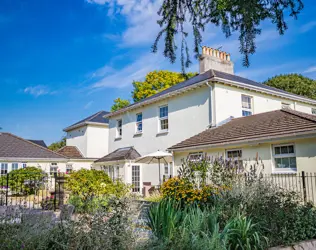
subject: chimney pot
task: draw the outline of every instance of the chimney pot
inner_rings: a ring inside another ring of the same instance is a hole
[[[200,73],[203,73],[211,69],[217,70],[223,72],[231,74],[234,74],[234,66],[233,62],[231,62],[230,54],[229,53],[205,46],[203,46],[202,49],[202,55],[203,55],[200,59]]]

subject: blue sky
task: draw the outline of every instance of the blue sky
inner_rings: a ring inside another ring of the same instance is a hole
[[[30,139],[44,139],[47,144],[60,139],[64,135],[63,128],[89,115],[101,110],[109,110],[116,97],[130,98],[132,80],[142,80],[147,72],[157,69],[166,69],[180,71],[179,61],[172,65],[162,56],[162,49],[156,54],[150,53],[150,48],[159,29],[156,24],[157,12],[161,0],[47,0],[43,1],[21,0],[2,0],[0,7],[0,118],[0,127],[5,131]],[[315,47],[316,33],[316,6],[313,0],[304,0],[305,7],[297,21],[287,17],[289,29],[284,36],[280,37],[271,23],[264,23],[262,35],[257,39],[257,53],[251,57],[251,66],[247,68],[242,67],[242,58],[238,51],[238,41],[235,35],[226,40],[218,27],[209,26],[204,35],[203,44],[214,47],[222,46],[223,50],[231,53],[236,73],[254,80],[261,81],[280,73],[301,73],[316,80],[316,51]],[[190,70],[198,71],[197,61],[194,62]],[[189,44],[193,42],[189,37]]]

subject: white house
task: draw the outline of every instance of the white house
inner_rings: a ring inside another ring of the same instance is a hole
[[[108,154],[108,136],[109,132],[108,119],[103,117],[110,112],[100,111],[64,129],[67,134],[66,137],[66,146],[60,149],[58,152],[68,158],[67,169],[68,171],[73,170],[78,170],[82,168],[90,169],[95,161],[103,156]]]
[[[109,120],[109,153],[128,147],[133,147],[141,156],[159,150],[166,150],[182,141],[208,129],[218,127],[228,122],[233,118],[248,116],[281,109],[286,107],[298,111],[311,114],[316,112],[316,101],[305,97],[296,95],[277,89],[234,75],[233,64],[230,60],[230,55],[224,52],[204,47],[200,61],[200,74],[186,81],[180,83],[170,88],[120,110],[105,115]],[[106,158],[102,163],[103,167],[117,165],[121,168],[128,168],[120,172],[126,173],[125,180],[140,180],[140,190],[144,181],[154,185],[158,184],[158,171],[156,166],[137,164],[132,160],[127,164],[116,162],[107,162]],[[162,173],[176,175],[176,168],[163,166]],[[139,171],[132,170],[139,169]]]

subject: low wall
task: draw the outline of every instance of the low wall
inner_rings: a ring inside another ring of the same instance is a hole
[[[315,250],[316,248],[316,240],[308,240],[310,241],[305,241],[298,243],[296,243],[290,246],[284,247],[275,247],[268,249],[271,250]]]

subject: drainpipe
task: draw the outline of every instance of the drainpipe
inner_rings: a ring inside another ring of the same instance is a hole
[[[214,87],[207,82],[206,83],[206,84],[209,88],[209,127],[213,127],[216,126],[216,119],[215,108],[214,91]]]

